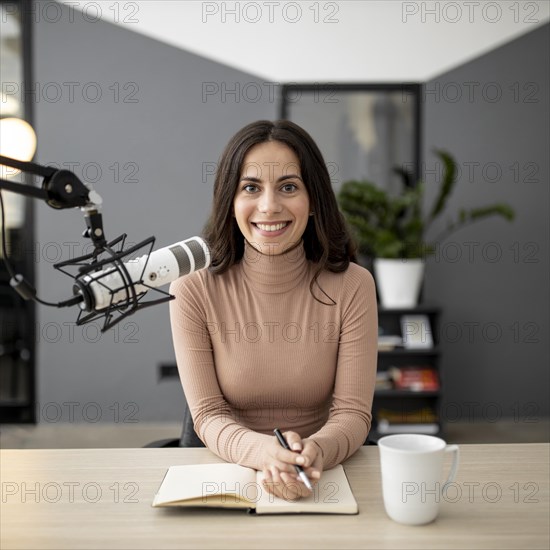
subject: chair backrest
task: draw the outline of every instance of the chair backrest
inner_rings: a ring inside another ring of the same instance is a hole
[[[185,403],[184,406],[184,410],[182,432],[180,439],[179,446],[182,447],[205,447],[204,443],[203,443],[194,430],[193,419],[188,406],[186,398],[184,398]]]

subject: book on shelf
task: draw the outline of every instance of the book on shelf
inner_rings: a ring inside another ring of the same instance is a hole
[[[439,425],[436,423],[391,423],[386,420],[380,420],[376,428],[379,434],[387,435],[391,434],[410,433],[415,433],[432,435],[438,433],[440,429]]]
[[[434,434],[439,432],[440,428],[437,416],[434,410],[429,407],[420,408],[408,411],[388,409],[380,409],[377,411],[376,418],[377,423],[376,428],[379,434],[385,435],[389,434],[408,433]]]
[[[376,391],[385,390],[390,390],[394,388],[393,381],[391,377],[391,373],[387,370],[380,370],[382,371],[377,371],[376,376],[375,389]]]
[[[376,419],[378,423],[384,422],[390,424],[434,424],[438,423],[438,419],[435,410],[427,406],[425,407],[406,411],[383,408],[379,409],[376,413]]]
[[[250,513],[261,514],[304,513],[337,514],[358,514],[358,507],[342,465],[338,465],[323,472],[320,480],[315,484],[313,493],[309,496],[294,500],[287,500],[274,496],[265,489],[262,483],[263,472],[235,464],[225,463],[214,464],[178,465],[170,466],[152,502],[152,507],[205,507],[245,509]]]
[[[378,351],[391,351],[397,348],[403,349],[403,340],[401,336],[397,335],[378,335]]]
[[[415,391],[438,391],[440,388],[439,378],[437,370],[430,366],[415,365],[413,366],[403,366],[397,367],[395,366],[389,367],[388,372],[395,389]]]

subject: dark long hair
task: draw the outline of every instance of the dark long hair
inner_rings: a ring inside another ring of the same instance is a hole
[[[307,132],[296,124],[288,120],[259,120],[244,127],[231,138],[220,158],[215,179],[212,212],[203,232],[203,236],[209,247],[211,254],[210,272],[219,275],[241,260],[244,253],[244,238],[233,215],[233,203],[241,173],[243,160],[250,148],[257,144],[270,141],[280,141],[294,151],[299,160],[302,178],[309,196],[310,208],[315,214],[309,217],[303,236],[304,248],[307,259],[319,265],[310,284],[310,290],[315,299],[312,288],[323,268],[332,272],[344,272],[351,262],[357,262],[357,246],[342,214],[339,210],[326,165],[318,146]]]

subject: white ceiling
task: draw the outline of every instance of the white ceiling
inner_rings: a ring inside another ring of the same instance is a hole
[[[316,1],[222,1],[154,0],[96,2],[68,0],[61,0],[68,5],[81,7],[81,16],[91,20],[97,17],[171,45],[253,74],[270,82],[423,82],[496,48],[550,20],[550,2],[525,0],[431,1],[372,0]]]

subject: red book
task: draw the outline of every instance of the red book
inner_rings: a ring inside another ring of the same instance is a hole
[[[412,367],[394,367],[390,368],[395,389],[417,391],[435,391],[439,390],[439,380],[437,371],[434,368],[410,366]]]

